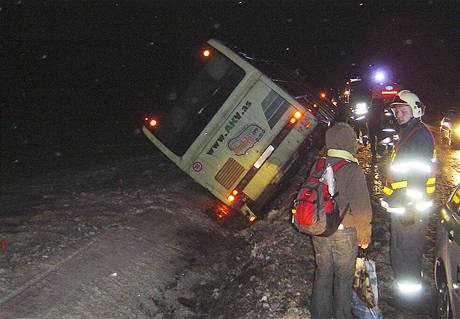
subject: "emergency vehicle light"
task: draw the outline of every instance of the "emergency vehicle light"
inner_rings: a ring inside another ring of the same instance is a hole
[[[382,92],[381,90],[381,95],[395,95],[399,92],[396,90],[383,90]]]

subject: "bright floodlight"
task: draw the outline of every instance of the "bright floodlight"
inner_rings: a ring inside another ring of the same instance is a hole
[[[385,73],[381,71],[377,71],[379,72],[376,72],[374,76],[374,80],[378,82],[381,82],[385,80]]]

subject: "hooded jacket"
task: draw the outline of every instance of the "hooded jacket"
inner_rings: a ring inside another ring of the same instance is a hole
[[[371,239],[371,230],[372,210],[366,181],[364,173],[354,157],[357,150],[357,143],[355,133],[351,126],[345,123],[338,123],[326,131],[326,146],[328,150],[328,155],[326,158],[326,162],[332,165],[344,158],[353,161],[335,172],[336,184],[336,191],[338,191],[337,201],[340,209],[347,209],[342,224],[347,227],[355,228],[357,232],[357,236],[358,244],[369,244]]]

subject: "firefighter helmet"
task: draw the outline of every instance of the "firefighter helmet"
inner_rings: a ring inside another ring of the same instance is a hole
[[[401,90],[394,98],[394,99],[389,107],[393,108],[399,105],[407,105],[411,107],[413,114],[414,118],[419,118],[423,116],[425,109],[425,107],[421,102],[417,95],[416,95],[408,90]]]

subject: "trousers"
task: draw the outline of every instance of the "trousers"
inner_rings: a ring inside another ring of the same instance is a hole
[[[391,247],[390,254],[392,267],[397,280],[412,280],[419,281],[421,277],[422,264],[424,247],[426,240],[425,234],[429,223],[429,214],[422,214],[410,211],[405,213],[413,216],[402,216],[395,214],[391,214]],[[409,217],[413,220],[408,221]]]
[[[352,287],[358,251],[356,230],[352,228],[340,230],[328,237],[313,236],[312,239],[315,252],[316,266],[311,305],[311,319],[349,319],[353,318],[351,313],[352,303]]]

